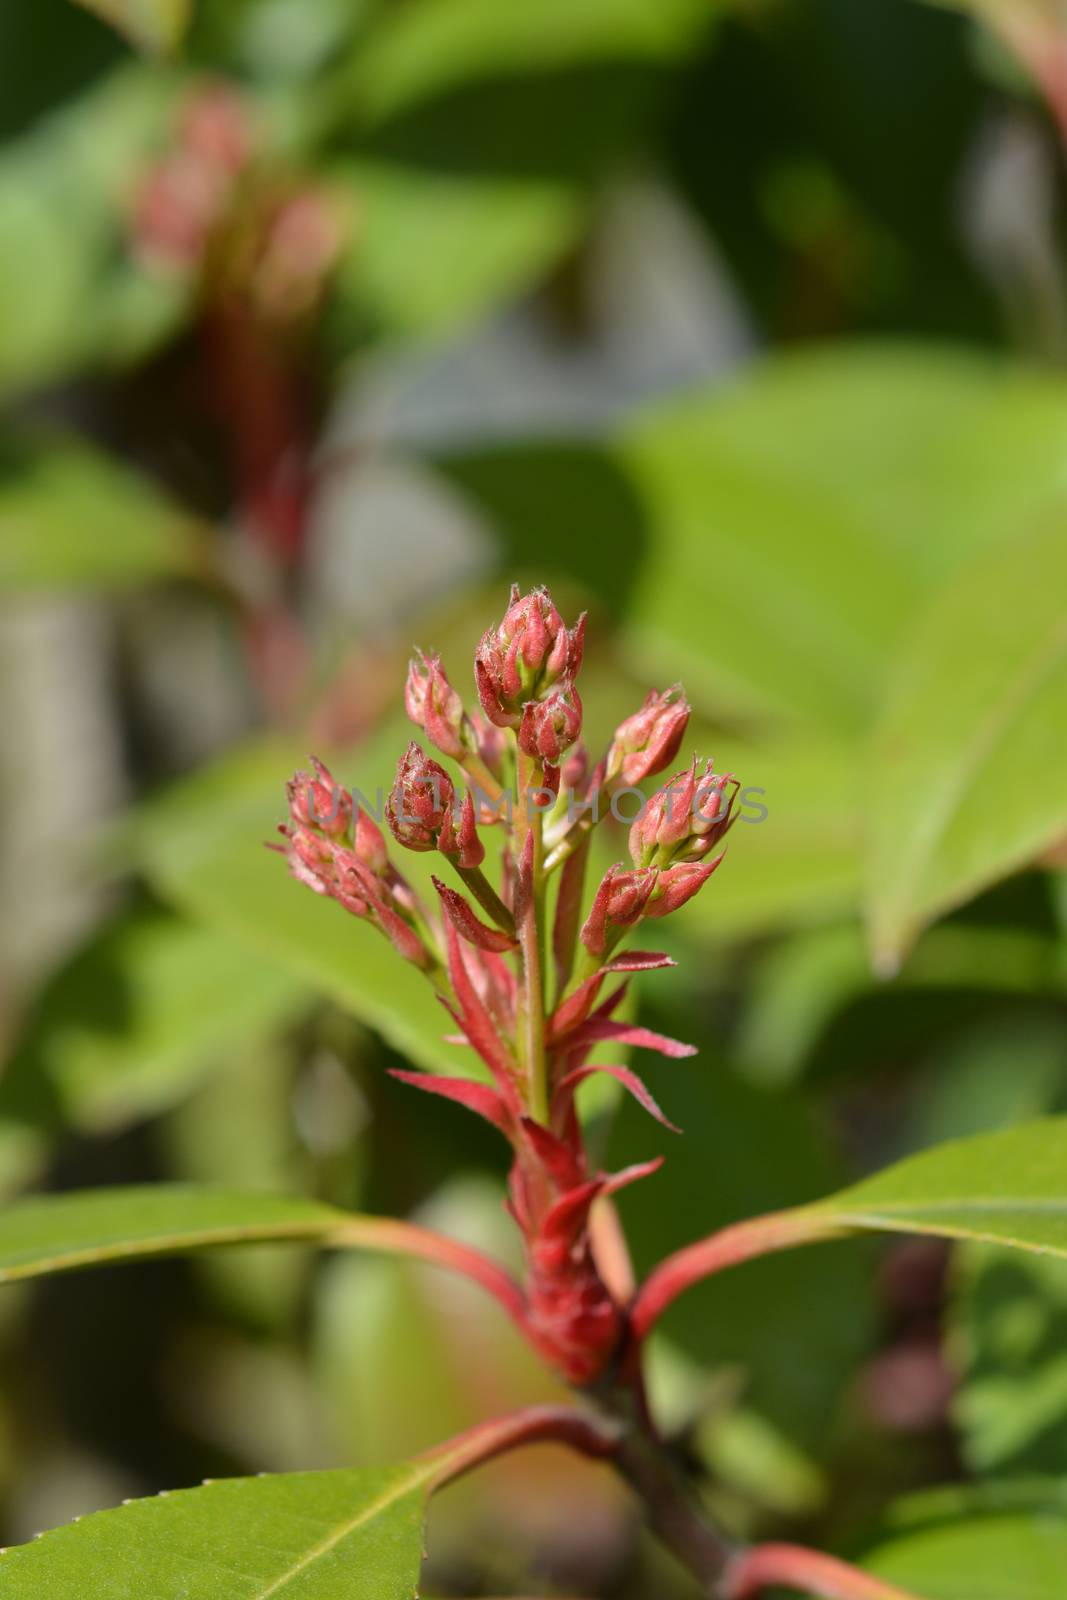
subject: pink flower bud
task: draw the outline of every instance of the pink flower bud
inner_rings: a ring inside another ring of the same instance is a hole
[[[380,878],[387,872],[389,865],[388,853],[385,840],[381,831],[368,814],[358,807],[355,813],[353,852],[356,857],[376,878]]]
[[[438,837],[454,809],[454,788],[448,773],[412,741],[400,762],[395,782],[386,805],[386,817],[392,833],[399,843],[414,851],[429,851],[437,848]]]
[[[582,723],[582,706],[577,692],[573,687],[566,690],[555,690],[543,701],[529,701],[524,705],[518,737],[519,747],[530,757],[555,765],[578,737]]]
[[[341,842],[347,839],[352,821],[352,798],[343,787],[337,784],[326,766],[316,758],[311,757],[315,776],[299,770],[286,786],[291,820],[296,824],[317,829],[329,838]]]
[[[697,861],[710,852],[731,826],[733,819],[733,801],[737,785],[732,775],[715,775],[711,761],[707,762],[702,774],[695,759],[691,767],[676,775],[653,796],[631,827],[629,841],[631,857],[637,867],[669,867],[675,863]]]
[[[518,728],[525,702],[544,698],[555,684],[563,680],[571,684],[580,667],[584,645],[585,614],[571,630],[566,628],[546,589],[540,587],[521,597],[517,584],[511,590],[508,609],[499,625],[485,634],[475,656],[475,673],[480,701],[489,720],[497,726]]]
[[[335,860],[335,884],[332,891],[334,898],[352,914],[362,917],[372,917],[372,910],[379,898],[377,881],[368,867],[352,851],[342,850],[337,852]]]
[[[456,760],[463,755],[466,747],[463,739],[464,711],[461,699],[449,682],[437,654],[426,656],[418,652],[418,659],[410,661],[405,691],[405,706],[410,720],[424,731],[433,744],[445,754]]]
[[[611,930],[632,926],[641,918],[656,883],[657,873],[655,869],[624,870],[619,863],[608,869],[598,888],[588,917],[580,933],[581,941],[591,953],[597,956],[605,955],[612,940]]]
[[[679,684],[661,693],[650,692],[640,710],[620,724],[616,730],[607,756],[606,775],[609,782],[619,779],[626,785],[635,785],[665,769],[676,756],[689,721],[690,707]]]
[[[659,872],[655,887],[644,909],[644,915],[650,919],[665,916],[680,908],[699,891],[724,858],[721,853],[709,862],[680,862]]]
[[[465,794],[457,823],[453,804],[446,813],[438,837],[438,849],[445,855],[455,860],[460,867],[473,868],[481,865],[485,855],[484,847],[478,835],[473,800],[469,791]]]
[[[332,894],[335,880],[335,845],[310,828],[299,823],[294,825],[280,827],[278,831],[289,841],[285,851],[291,873],[302,883],[320,895]],[[281,846],[270,846],[280,851]]]

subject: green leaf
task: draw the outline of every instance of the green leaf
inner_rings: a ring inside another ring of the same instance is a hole
[[[854,752],[845,745],[824,740],[785,740],[764,746],[711,736],[704,739],[691,731],[687,742],[714,756],[717,771],[732,771],[740,777],[743,799],[724,863],[707,889],[686,908],[690,924],[729,939],[786,925],[811,925],[855,906],[861,882],[861,830]]]
[[[1,1600],[117,1600],[119,1596],[143,1594],[155,1600],[219,1600],[222,1585],[228,1600],[264,1600],[282,1594],[298,1600],[410,1600],[416,1590],[421,1563],[425,1506],[438,1462],[415,1462],[390,1468],[301,1473],[213,1482],[85,1517],[76,1524],[47,1533],[32,1544],[9,1549],[0,1560]]]
[[[128,468],[87,447],[59,439],[30,449],[8,448],[0,459],[0,590],[128,586],[163,577],[193,575],[196,567],[196,525],[167,501],[163,494]]]
[[[1015,1128],[951,1142],[913,1156],[811,1208],[808,1213],[840,1227],[930,1234],[982,1240],[1055,1255],[1067,1256],[1067,1118],[1048,1118]]]
[[[160,68],[137,63],[119,70],[0,150],[0,394],[56,380],[97,360],[108,370],[153,348],[177,323],[189,298],[185,286],[139,266],[128,244],[130,195],[151,156],[165,136],[177,86]]]
[[[337,288],[355,296],[389,332],[405,337],[439,337],[528,286],[565,253],[575,239],[586,209],[578,192],[566,185],[504,178],[457,177],[396,164],[361,162],[334,171],[351,195],[359,216],[359,247],[345,254]]]
[[[177,786],[134,819],[134,844],[156,889],[188,914],[263,954],[347,1009],[379,1033],[408,1060],[432,1069],[455,1072],[473,1059],[443,1042],[444,1015],[423,975],[400,958],[382,934],[294,882],[281,859],[264,848],[285,813],[284,781],[306,762],[306,753],[277,740],[242,748],[212,768]],[[371,743],[332,765],[339,779],[359,790],[373,806],[379,784],[387,792],[407,736],[391,726]],[[403,867],[419,873],[414,856]]]
[[[358,1219],[334,1208],[311,1201],[260,1193],[245,1194],[180,1186],[151,1185],[41,1196],[18,1202],[0,1211],[0,1283],[82,1268],[231,1245],[273,1241],[322,1241],[357,1223]]]
[[[140,49],[151,54],[161,54],[175,49],[184,36],[192,15],[192,0],[76,0],[111,24]]]
[[[995,551],[963,575],[934,601],[896,670],[890,702],[877,738],[870,771],[869,930],[876,963],[891,971],[924,923],[1034,858],[1067,830],[1067,751],[1061,734],[1067,721],[1067,540],[1063,512],[1044,520],[1038,530]]]
[[[534,7],[500,5],[496,0],[417,0],[392,14],[360,54],[356,79],[364,109],[374,118],[383,117],[456,85],[499,74],[550,70],[603,59],[671,60],[687,47],[705,26],[708,8],[704,0],[664,0],[652,7],[643,0],[542,0]]]
[[[1067,1466],[1067,1264],[1057,1258],[1006,1254],[991,1247],[974,1245],[958,1253],[950,1315],[951,1349],[960,1381],[952,1404],[966,1464],[977,1474],[1064,1476]]]
[[[215,929],[150,909],[123,913],[69,962],[44,990],[0,1082],[0,1118],[37,1124],[57,1119],[85,1129],[113,1128],[173,1104],[225,1053],[295,1017],[309,1001],[311,989]]]
[[[624,432],[617,453],[642,504],[649,538],[631,615],[633,656],[658,674],[683,675],[693,695],[842,732],[865,730],[877,707],[893,654],[930,589],[976,555],[1016,537],[1058,496],[1067,401],[1056,381],[1000,363],[940,351],[862,346],[768,360],[740,383],[651,406]]]
[[[1058,1511],[993,1515],[933,1525],[890,1540],[870,1554],[863,1565],[876,1576],[929,1600],[1063,1600],[1063,1575],[1067,1568],[1067,1517],[1062,1508]]]

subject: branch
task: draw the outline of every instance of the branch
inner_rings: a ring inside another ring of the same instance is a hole
[[[478,1250],[413,1223],[385,1217],[355,1217],[343,1222],[323,1240],[327,1246],[365,1249],[381,1253],[404,1255],[452,1270],[478,1283],[499,1302],[523,1332],[527,1333],[526,1300],[520,1285],[501,1265]]]
[[[671,1303],[695,1283],[749,1259],[806,1244],[822,1242],[847,1236],[849,1229],[827,1217],[802,1207],[751,1219],[730,1226],[671,1255],[656,1267],[640,1288],[631,1309],[630,1324],[633,1341],[639,1344]]]
[[[545,1405],[528,1408],[482,1423],[426,1453],[422,1459],[439,1465],[432,1479],[432,1488],[439,1489],[471,1470],[512,1449],[541,1442],[558,1442],[597,1460],[614,1456],[619,1446],[620,1428],[573,1407]]]
[[[834,1558],[791,1545],[767,1544],[740,1554],[729,1567],[722,1583],[722,1600],[755,1600],[770,1588],[785,1587],[802,1591],[820,1600],[917,1600],[912,1596]]]

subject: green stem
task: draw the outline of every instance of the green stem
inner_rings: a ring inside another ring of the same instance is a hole
[[[514,936],[516,930],[514,917],[502,901],[480,868],[465,868],[453,862],[457,874],[481,906],[495,923],[507,933]]]
[[[543,938],[545,879],[542,813],[528,803],[530,794],[541,787],[543,776],[538,763],[519,752],[519,825],[516,841],[516,855],[521,861],[529,836],[533,838],[533,888],[516,931],[520,942],[523,990],[520,1014],[520,1051],[526,1070],[530,1115],[546,1126],[549,1119],[549,1089],[545,1045],[545,1012]]]

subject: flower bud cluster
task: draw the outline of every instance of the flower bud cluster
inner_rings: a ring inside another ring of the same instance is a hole
[[[327,766],[313,757],[313,773],[298,772],[288,784],[289,822],[278,829],[288,844],[275,847],[286,854],[292,876],[318,894],[332,898],[348,912],[377,926],[405,959],[425,969],[434,961],[412,917],[413,898],[407,885],[391,865],[383,834],[366,812],[353,806],[350,794],[335,781]]]
[[[572,686],[583,661],[585,614],[571,630],[565,626],[546,589],[539,587],[522,597],[517,585],[512,588],[508,609],[500,623],[484,635],[475,656],[475,676],[479,698],[486,717],[499,728],[521,729],[527,704],[545,701],[555,687],[572,691],[550,716],[557,744],[564,732],[572,729],[566,745],[560,744],[557,756],[578,736],[582,711]],[[531,726],[525,735],[530,745],[536,745],[538,734]]]
[[[485,1068],[479,1079],[399,1072],[403,1081],[464,1106],[487,1120],[512,1143],[509,1207],[523,1234],[526,1254],[525,1326],[536,1347],[573,1383],[595,1384],[611,1366],[627,1333],[627,1311],[604,1282],[592,1244],[591,1211],[597,1199],[652,1171],[656,1163],[609,1175],[591,1165],[574,1099],[578,1085],[594,1072],[607,1072],[665,1125],[671,1126],[633,1068],[592,1059],[595,1045],[609,1040],[675,1055],[691,1053],[688,1046],[614,1018],[628,980],[614,986],[614,976],[670,966],[670,957],[654,951],[617,951],[629,929],[675,912],[697,893],[722,859],[716,851],[732,821],[736,782],[695,761],[650,798],[629,830],[630,865],[613,865],[583,906],[587,835],[601,816],[592,800],[600,790],[617,798],[672,766],[691,713],[679,686],[654,694],[616,729],[606,753],[594,764],[581,741],[583,708],[575,680],[583,657],[584,617],[568,629],[546,590],[512,591],[503,619],[482,637],[473,662],[479,709],[468,711],[436,654],[417,654],[410,664],[404,696],[408,716],[442,758],[459,765],[462,781],[413,740],[401,758],[384,813],[393,839],[406,850],[445,857],[476,902],[433,875],[442,921],[431,923],[390,862],[383,834],[340,792],[321,762],[291,782],[286,840],[291,869],[303,883],[379,926],[408,958],[425,966],[459,1033]],[[503,826],[502,871],[496,889],[481,870],[487,856],[478,828],[491,823]],[[535,799],[501,814],[492,809],[513,777]],[[544,953],[552,950],[560,998],[550,1015],[545,1009]],[[563,804],[563,789],[583,802],[580,824]],[[558,895],[547,895],[547,877],[562,867]],[[555,909],[552,930],[539,925],[547,904]]]

